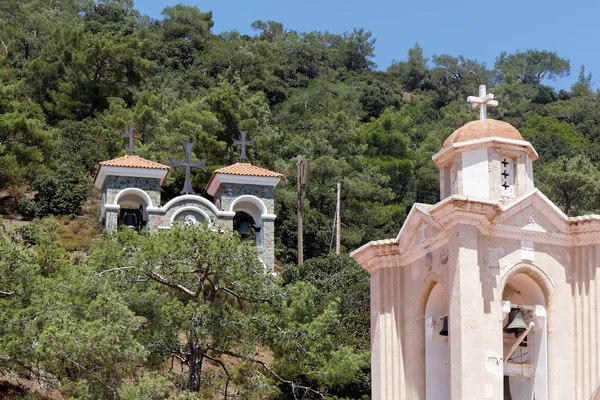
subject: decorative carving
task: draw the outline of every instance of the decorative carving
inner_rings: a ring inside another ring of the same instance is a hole
[[[425,267],[429,270],[432,268],[433,264],[433,254],[432,252],[428,252],[425,256]]]
[[[422,223],[419,229],[419,243],[421,243],[428,239],[427,238],[426,232],[427,226],[425,223]]]
[[[445,265],[448,263],[449,259],[449,252],[447,248],[443,248],[440,253],[440,263],[441,265]]]

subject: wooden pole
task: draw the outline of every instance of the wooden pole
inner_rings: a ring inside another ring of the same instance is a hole
[[[297,158],[297,227],[298,245],[297,254],[297,264],[300,265],[303,263],[303,237],[302,214],[302,164],[303,160],[301,155],[298,155]]]
[[[336,215],[336,254],[340,255],[341,239],[341,217],[340,219],[341,203],[340,199],[341,195],[341,183],[337,183],[337,192]]]

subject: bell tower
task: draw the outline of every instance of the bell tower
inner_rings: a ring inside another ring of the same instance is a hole
[[[100,218],[106,230],[115,230],[120,226],[124,226],[139,229],[153,224],[157,207],[160,206],[160,188],[169,171],[170,167],[130,154],[122,157],[100,163],[94,178],[94,185],[102,190],[101,211]]]
[[[480,109],[480,119],[466,124],[452,133],[445,141],[441,150],[432,157],[440,171],[440,192],[442,200],[453,195],[507,202],[533,190],[533,162],[537,159],[538,155],[529,142],[525,141],[517,129],[507,123],[487,118],[486,107],[498,105],[492,94],[486,94],[485,86],[481,85],[479,97],[469,96],[468,101],[473,104],[473,109]]]
[[[264,264],[272,268],[274,264],[274,221],[276,217],[274,209],[275,188],[282,178],[281,174],[246,163],[238,163],[219,169],[215,170],[206,188],[207,193],[213,196],[215,205],[217,209],[231,214],[231,227],[245,239],[254,241],[260,257]]]

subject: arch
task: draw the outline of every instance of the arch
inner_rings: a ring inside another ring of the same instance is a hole
[[[197,207],[191,206],[187,206],[179,209],[174,212],[170,219],[170,224],[172,225],[178,215],[186,211],[192,211],[197,213],[203,216],[205,220],[209,227],[211,226],[212,222],[208,214],[203,210]]]
[[[127,195],[131,194],[136,196],[144,200],[146,208],[152,207],[154,206],[150,197],[146,192],[140,189],[136,188],[127,188],[120,191],[115,197],[113,204],[118,205],[120,199]]]
[[[554,284],[545,272],[533,264],[518,263],[505,272],[498,285],[497,293],[499,293],[501,298],[508,280],[513,276],[521,273],[529,276],[539,287],[542,291],[546,304],[546,308],[549,309],[554,306],[554,302],[556,297],[556,290]]]
[[[443,286],[439,283],[436,283],[431,290],[426,304],[425,313],[425,323],[423,330],[425,337],[425,384],[426,388],[425,393],[427,400],[448,400],[450,391],[449,356],[449,344],[447,338],[439,333],[443,327],[441,318],[448,315],[448,297]]]
[[[439,275],[434,272],[430,272],[425,278],[416,298],[413,311],[414,313],[413,333],[415,353],[414,354],[414,367],[415,387],[419,397],[425,399],[426,393],[426,347],[425,324],[427,303],[434,288],[438,285],[443,289],[446,295],[446,301],[449,305],[449,294]]]
[[[241,211],[247,212],[249,214],[254,218],[256,222],[262,221],[262,218],[268,215],[267,207],[261,199],[255,196],[251,195],[242,195],[233,201],[230,206],[230,212]],[[249,207],[243,203],[249,203],[255,207]]]
[[[162,208],[166,211],[171,207],[178,202],[183,201],[187,201],[191,200],[200,203],[205,206],[217,216],[220,212],[215,205],[205,198],[197,195],[186,194],[188,195],[181,195],[174,198],[165,204]]]
[[[527,338],[527,358],[530,353],[534,364],[534,380],[530,382],[518,377],[510,377],[510,389],[518,394],[525,394],[527,398],[535,393],[536,397],[542,399],[553,398],[549,383],[558,381],[560,378],[558,374],[559,368],[553,371],[551,365],[561,359],[560,348],[555,341],[559,339],[555,332],[558,332],[554,326],[554,318],[556,303],[556,291],[553,283],[546,273],[535,265],[527,263],[518,263],[509,269],[504,275],[499,283],[497,292],[501,300],[511,295],[510,290],[513,286],[516,291],[514,295],[518,297],[518,301],[525,305],[543,305],[546,309],[545,327],[539,330],[534,329]]]

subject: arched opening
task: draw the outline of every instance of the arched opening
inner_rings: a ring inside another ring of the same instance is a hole
[[[115,197],[115,204],[119,205],[118,228],[142,229],[147,223],[148,217],[147,208],[151,206],[151,201],[146,193],[138,189],[125,189]]]
[[[543,400],[547,399],[547,354],[546,321],[545,315],[546,303],[543,291],[531,277],[524,273],[517,273],[509,278],[504,287],[502,298],[504,302],[510,302],[510,308],[511,312],[506,315],[503,322],[503,347],[505,358],[504,383],[504,399]],[[518,339],[524,335],[524,341],[517,345]],[[534,326],[527,332],[527,329],[532,321]]]
[[[234,230],[239,233],[242,239],[254,242],[257,246],[262,247],[262,240],[261,227],[256,224],[255,220],[249,213],[242,211],[236,211],[235,215],[233,220]]]
[[[449,359],[448,332],[443,333],[444,323],[444,319],[448,314],[447,295],[442,285],[438,283],[434,286],[429,295],[425,310],[425,343],[426,389],[426,400],[446,400],[450,398]],[[451,322],[446,319],[449,324]]]
[[[265,205],[261,200],[254,196],[241,196],[232,203],[231,207],[231,211],[236,212],[233,220],[234,230],[238,232],[244,239],[254,241],[257,247],[263,247],[263,225],[262,216],[266,209]]]

